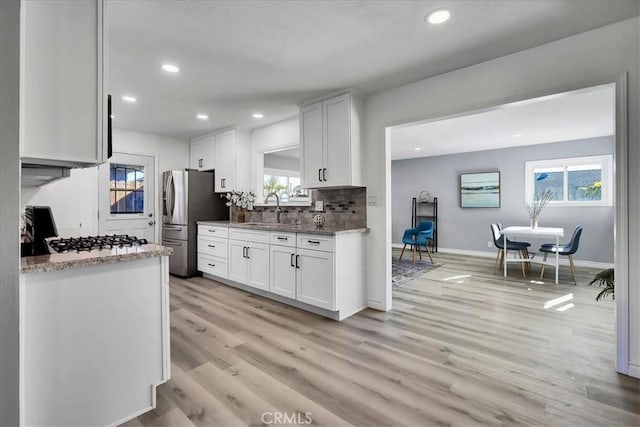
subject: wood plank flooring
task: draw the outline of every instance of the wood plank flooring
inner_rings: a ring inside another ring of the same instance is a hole
[[[444,265],[393,291],[394,307],[389,313],[368,310],[339,323],[202,278],[171,279],[171,323],[172,379],[157,389],[157,408],[125,424],[127,426],[232,426],[273,424],[275,413],[287,414],[288,424],[304,424],[310,419],[313,425],[344,426],[534,425],[539,426],[640,426],[640,381],[614,373],[614,306],[612,301],[594,302],[599,289],[585,285],[597,270],[577,268],[579,286],[573,286],[569,268],[562,268],[559,285],[554,285],[550,270],[544,280],[538,280],[534,265],[533,276],[523,279],[518,265],[514,265],[507,280],[493,273],[493,259],[437,254],[434,261]],[[545,302],[572,293],[572,300],[544,309]],[[563,312],[556,309],[567,304],[574,304]]]

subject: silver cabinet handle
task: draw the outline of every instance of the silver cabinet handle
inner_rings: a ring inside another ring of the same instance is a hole
[[[198,163],[199,167],[203,167],[203,159],[199,159]]]
[[[208,244],[207,246],[211,248],[215,248],[215,245]]]
[[[308,243],[312,244],[316,244],[317,245],[321,243],[320,241],[310,240],[308,240]]]
[[[291,255],[291,259],[290,263],[291,267],[294,267],[295,268],[294,260],[295,254],[292,253]]]
[[[288,237],[280,236],[275,237],[279,240],[282,240],[287,241],[288,239]]]
[[[215,264],[208,263],[209,266],[214,267],[215,267]]]
[[[208,231],[212,233],[215,233],[217,231],[213,229],[209,229]]]
[[[325,181],[327,181],[326,177],[326,173],[327,169],[325,168],[323,168],[322,177],[323,175],[323,181],[327,182]]]

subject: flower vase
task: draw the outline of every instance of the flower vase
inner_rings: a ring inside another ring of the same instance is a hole
[[[242,209],[240,209],[237,214],[237,222],[240,223],[245,223],[246,219],[246,215],[244,210]]]
[[[533,228],[534,230],[538,228],[538,218],[533,219],[532,217],[530,225],[531,225],[532,230]]]

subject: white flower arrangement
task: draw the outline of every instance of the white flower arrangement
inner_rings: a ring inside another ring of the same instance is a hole
[[[525,206],[528,212],[532,222],[537,222],[539,218],[541,213],[544,209],[554,197],[555,193],[549,189],[545,189],[541,194],[536,193],[532,202],[530,203],[526,203]]]
[[[227,199],[226,206],[235,206],[242,209],[247,209],[253,207],[253,204],[256,198],[256,194],[252,191],[240,191],[232,190],[231,192],[227,192],[224,197]]]

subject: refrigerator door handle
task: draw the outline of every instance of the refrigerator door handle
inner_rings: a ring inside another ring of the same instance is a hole
[[[174,197],[175,199],[175,190],[173,180],[173,174],[170,174],[167,183],[167,209],[169,217],[173,219],[175,203]]]

